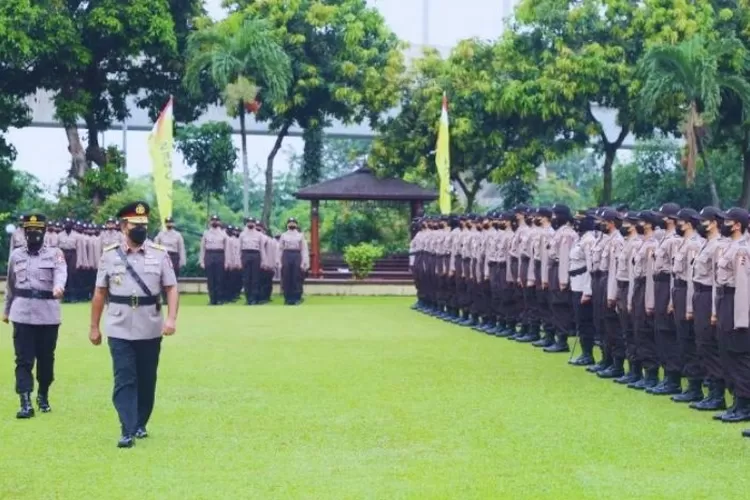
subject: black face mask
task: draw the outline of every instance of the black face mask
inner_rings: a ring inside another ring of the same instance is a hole
[[[513,220],[512,222],[511,220],[511,229],[514,231],[518,229],[518,222],[517,220]]]
[[[603,233],[606,234],[608,234],[609,233],[607,224],[603,222],[598,225],[598,230]]]
[[[490,228],[490,224],[488,223],[484,223],[483,226],[484,229],[488,229]]]
[[[287,229],[291,231],[293,231],[297,229],[297,227],[293,225],[289,225],[288,227],[287,225]]]
[[[636,225],[636,230],[637,234],[642,235],[645,233],[645,227],[642,225]]]
[[[725,237],[730,237],[733,233],[733,224],[722,224],[721,227],[721,235]]]
[[[253,224],[248,224],[247,227],[248,229],[253,230],[255,227],[255,225]]]
[[[35,253],[39,251],[43,244],[44,240],[44,236],[43,232],[34,230],[35,231],[31,231],[27,230],[25,234],[28,250]]]
[[[563,221],[560,219],[555,218],[551,220],[551,224],[552,228],[556,230],[563,226]]]
[[[527,225],[532,225],[533,223],[533,219],[531,218],[525,218],[525,221]]]
[[[708,236],[708,225],[700,224],[697,226],[697,230],[700,236],[704,238]]]
[[[681,237],[682,237],[685,235],[685,231],[684,226],[681,226],[679,225],[675,227],[676,234]]]
[[[496,229],[500,229],[502,228],[501,224],[497,222],[493,222],[492,225],[492,227]]]
[[[625,226],[621,227],[620,227],[619,231],[622,236],[625,237],[629,236],[631,228],[630,226],[625,227]]]
[[[147,237],[147,233],[148,231],[146,225],[138,225],[128,230],[128,236],[131,241],[137,245],[142,245],[145,241]]]
[[[534,221],[534,225],[538,227],[541,227],[542,225],[542,221],[539,219],[535,219]]]
[[[218,228],[220,224],[217,222],[212,222],[211,225],[214,228]]]
[[[165,227],[169,230],[170,230],[174,229],[174,225],[170,225],[172,224],[168,225]]]

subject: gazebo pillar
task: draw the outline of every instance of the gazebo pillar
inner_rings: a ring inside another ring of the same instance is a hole
[[[424,210],[423,201],[417,200],[413,200],[410,202],[411,212],[411,217],[409,222],[411,226],[411,221],[416,218],[424,216]],[[411,234],[412,238],[415,236],[416,232],[412,228]]]
[[[320,278],[321,276],[320,248],[319,225],[319,200],[311,200],[311,273],[313,278]]]

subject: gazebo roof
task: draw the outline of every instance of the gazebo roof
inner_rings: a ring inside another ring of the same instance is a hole
[[[295,195],[300,200],[345,200],[349,201],[360,200],[393,201],[432,201],[438,198],[438,194],[434,191],[426,189],[398,178],[378,178],[370,168],[362,167],[349,174],[300,189]]]

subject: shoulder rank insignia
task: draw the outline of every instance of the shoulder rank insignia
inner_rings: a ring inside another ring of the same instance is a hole
[[[166,247],[162,246],[162,245],[151,242],[150,244],[149,242],[149,247],[159,250],[163,251],[167,251]]]
[[[105,247],[104,247],[103,251],[107,252],[115,249],[120,245],[118,244],[112,244]]]

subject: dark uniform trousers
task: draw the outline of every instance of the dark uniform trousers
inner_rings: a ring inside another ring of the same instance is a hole
[[[265,270],[261,269],[261,274],[260,297],[260,302],[270,302],[273,290],[273,279],[275,274],[273,270]]]
[[[248,304],[258,302],[260,299],[261,277],[260,258],[260,251],[256,250],[242,250],[242,278],[246,301]]]
[[[634,284],[633,299],[633,327],[636,333],[637,353],[637,361],[641,362],[643,367],[648,370],[656,369],[659,367],[658,356],[655,340],[655,334],[653,316],[646,313],[645,300],[646,277],[635,278]]]
[[[449,280],[448,271],[449,268],[448,263],[449,256],[441,255],[436,257],[438,263],[437,270],[438,268],[437,284],[438,282],[437,291],[437,302],[441,309],[447,307],[449,298],[448,289],[448,284]]]
[[[214,305],[220,303],[222,299],[224,275],[225,273],[225,252],[222,250],[206,250],[205,255],[205,268],[207,276],[207,281],[210,303]]]
[[[528,270],[531,259],[525,256],[521,256],[519,270],[520,273],[519,280],[521,284],[522,304],[519,319],[525,330],[530,331],[532,323],[533,315],[531,312],[531,302],[533,299],[535,290],[532,289],[527,286],[528,280]]]
[[[575,320],[572,309],[570,287],[562,290],[560,286],[559,275],[559,262],[551,262],[548,281],[549,289],[548,295],[549,299],[549,322],[559,334],[569,336],[575,335]]]
[[[507,268],[505,263],[493,262],[489,263],[490,307],[491,314],[500,321],[504,322],[507,318],[507,306],[505,297],[506,279],[506,272]]]
[[[471,304],[470,288],[471,282],[471,276],[470,267],[471,259],[463,257],[460,262],[461,276],[460,283],[458,286],[458,290],[460,307],[466,314]]]
[[[113,402],[120,419],[123,435],[132,436],[139,427],[145,427],[149,421],[154,405],[158,365],[162,338],[143,340],[127,340],[109,337],[108,342],[113,363],[114,381]]]
[[[416,290],[417,292],[417,297],[419,301],[424,301],[425,297],[424,294],[423,277],[422,268],[423,252],[417,251],[414,256],[414,262],[412,268],[412,272]]]
[[[637,361],[637,344],[632,315],[628,310],[628,305],[629,281],[623,281],[621,280],[617,282],[617,293],[616,297],[617,311],[619,323],[619,327],[624,344],[625,359],[627,359],[631,365]]]
[[[531,325],[532,333],[538,333],[542,323],[545,323],[545,328],[551,328],[547,323],[548,299],[548,291],[542,288],[542,283],[541,260],[533,260],[534,272],[534,277],[535,285],[530,290],[530,298],[528,311],[530,318],[529,324]]]
[[[734,297],[735,291],[734,287],[723,286],[717,290],[717,325],[719,333],[719,344],[727,378],[726,382],[730,390],[734,391],[735,398],[750,398],[750,331],[746,328],[734,329]]]
[[[449,283],[453,288],[451,292],[451,302],[450,307],[455,310],[461,309],[462,266],[462,260],[460,256],[456,255],[454,258],[454,275]]]
[[[179,279],[180,269],[180,257],[178,252],[168,252],[169,257],[172,263],[172,266],[175,273],[175,277]],[[96,276],[96,269],[95,272],[94,276]]]
[[[74,249],[65,249],[63,252],[66,262],[67,268],[67,279],[65,288],[68,292],[65,296],[64,301],[69,302],[77,300],[76,294],[77,288],[76,264],[77,258],[77,251]]]
[[[510,306],[509,307],[509,316],[510,328],[513,328],[517,325],[522,322],[523,304],[523,290],[517,283],[518,279],[519,259],[516,257],[511,257],[511,282],[507,283]]]
[[[20,323],[13,323],[13,338],[15,354],[15,366],[16,390],[17,394],[32,393],[34,388],[33,369],[36,361],[36,371],[38,386],[38,393],[46,395],[54,379],[54,358],[58,336],[59,325],[32,325]]]
[[[660,363],[664,366],[666,371],[680,373],[682,368],[681,363],[679,346],[674,317],[674,314],[668,312],[668,308],[671,296],[671,287],[670,274],[666,273],[660,273],[654,277],[654,292],[655,296],[654,319],[657,346]]]
[[[583,296],[583,292],[572,292],[571,298],[576,328],[581,346],[586,350],[593,348],[595,335],[593,319],[593,304],[591,300],[583,304],[581,302]]]
[[[607,299],[607,289],[608,273],[605,273],[601,279],[600,288],[603,297],[602,301],[603,307],[602,315],[601,319],[605,343],[605,349],[608,355],[617,360],[624,360],[626,356],[626,349],[625,338],[621,329],[621,322],[616,307],[616,300],[614,305],[610,306]]]
[[[726,375],[722,364],[716,325],[711,325],[712,305],[712,287],[698,283],[694,283],[693,307],[694,315],[694,324],[697,352],[703,374],[713,381],[725,383]]]
[[[284,250],[282,254],[282,270],[281,268],[283,293],[286,301],[297,301],[301,299],[303,292],[303,281],[301,265],[302,261],[302,257],[300,251],[296,250]]]
[[[603,336],[604,328],[603,318],[606,307],[606,288],[607,274],[602,271],[593,271],[591,274],[592,298],[593,316],[593,321],[596,339],[601,340]]]
[[[705,375],[701,365],[697,350],[694,322],[686,319],[687,307],[687,281],[675,278],[673,292],[673,300],[675,319],[675,326],[679,343],[680,371],[686,377],[693,379],[702,379]],[[708,314],[710,319],[710,304]]]

